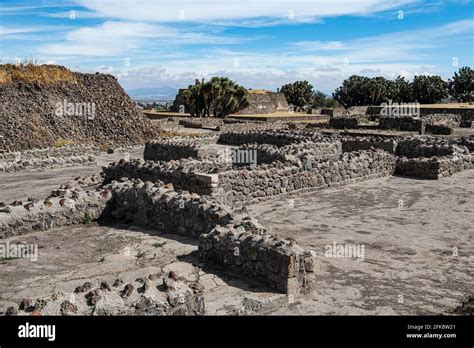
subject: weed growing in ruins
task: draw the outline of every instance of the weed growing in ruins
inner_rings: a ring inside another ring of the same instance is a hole
[[[84,224],[91,224],[93,220],[93,218],[92,214],[88,213],[87,213],[84,218],[83,223]]]

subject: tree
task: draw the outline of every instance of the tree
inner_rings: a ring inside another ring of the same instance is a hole
[[[394,85],[395,93],[391,96],[391,100],[392,100],[399,103],[405,102],[409,102],[413,101],[412,91],[411,89],[410,82],[406,81],[404,77],[399,76],[393,81]]]
[[[474,101],[474,71],[469,67],[463,67],[459,69],[459,73],[455,72],[453,78],[449,80],[448,85],[450,95],[454,97],[457,101],[462,102],[469,102]]]
[[[348,79],[344,80],[342,86],[338,87],[333,94],[333,98],[342,105],[346,109],[352,106],[368,105],[370,99],[369,95],[369,91],[370,79],[366,77],[356,76],[358,75],[351,75]]]
[[[294,106],[301,107],[307,106],[312,104],[314,100],[314,96],[313,87],[309,82],[305,80],[306,81],[296,81],[296,82],[283,85],[279,91],[284,93],[286,99],[289,104]]]
[[[443,98],[447,97],[447,87],[445,82],[438,76],[417,76],[411,84],[403,78],[405,77],[398,76],[395,80],[388,80],[383,77],[378,77],[370,78],[354,75],[346,79],[340,87],[336,89],[333,94],[333,98],[346,108],[353,106],[374,105],[379,105],[390,101],[397,102],[411,102],[416,100],[422,103],[435,103]]]
[[[447,97],[448,95],[446,82],[442,80],[441,76],[433,76],[419,75],[415,76],[413,82],[410,84],[412,92],[413,99],[423,104],[432,104],[438,102],[442,99]]]
[[[205,116],[224,117],[240,110],[248,105],[247,97],[249,92],[243,87],[224,77],[212,77],[210,81],[206,82],[202,79],[201,81],[197,80],[194,85],[190,85],[183,93],[183,100],[186,108],[192,116],[202,117]]]
[[[186,109],[190,114],[192,116],[202,117],[208,114],[207,105],[204,98],[202,87],[204,84],[204,79],[200,81],[196,79],[194,85],[189,85],[187,89],[183,93],[183,101]]]
[[[374,77],[367,81],[368,105],[378,105],[388,100],[390,95],[393,94],[393,86],[390,81],[382,77]]]

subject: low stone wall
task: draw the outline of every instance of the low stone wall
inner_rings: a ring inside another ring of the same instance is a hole
[[[312,137],[309,133],[305,134],[301,132],[293,131],[290,132],[286,131],[269,132],[249,131],[242,132],[228,132],[220,134],[218,141],[218,143],[232,145],[241,145],[249,143],[264,144],[269,144],[279,146],[284,146],[310,139]]]
[[[395,174],[403,176],[415,177],[420,178],[436,180],[441,178],[450,176],[460,171],[474,168],[472,156],[470,154],[466,155],[457,155],[440,157],[420,158],[400,158],[397,162]]]
[[[435,114],[440,115],[444,114],[453,115],[457,115],[461,117],[462,121],[474,121],[474,108],[470,107],[471,108],[461,108],[463,107],[456,108],[452,107],[446,108],[432,108],[424,107],[421,104],[419,111],[420,111],[420,115],[423,119],[426,115],[427,116]],[[371,106],[367,108],[367,114],[379,115],[383,107],[379,106]]]
[[[388,116],[384,117],[380,117],[379,122],[379,127],[383,129],[394,129],[402,131],[414,131],[421,132],[423,125],[422,119],[416,119],[410,116],[401,116],[397,117]]]
[[[184,119],[183,118],[179,120],[179,125],[181,125],[190,128],[214,128],[218,129],[224,125],[224,123],[223,119],[213,117],[197,118],[190,118],[192,117]]]
[[[285,158],[286,162],[297,163],[300,161],[315,160],[320,161],[335,160],[339,160],[342,153],[342,145],[340,141],[334,138],[321,138],[316,140],[306,141],[299,143],[289,145],[281,148],[281,152],[285,154]],[[294,159],[300,160],[298,162]]]
[[[216,266],[226,272],[237,274],[250,279],[264,282],[279,291],[295,296],[311,292],[315,287],[315,257],[313,253],[305,250],[294,243],[271,235],[257,235],[246,232],[242,233],[235,229],[217,226],[211,233],[201,235],[199,239],[199,257],[210,265]]]
[[[315,160],[338,160],[342,152],[341,142],[333,139],[320,139],[322,140],[317,142],[307,141],[288,145],[281,147],[277,147],[276,145],[262,144],[245,144],[239,147],[240,150],[255,150],[257,154],[257,164],[271,164],[275,162],[289,163],[301,166],[301,161],[310,159]]]
[[[260,224],[245,213],[237,213],[227,206],[216,203],[209,197],[202,197],[185,192],[178,193],[168,188],[149,182],[145,183],[139,180],[133,182],[113,183],[112,198],[104,212],[104,216],[111,216],[118,221],[135,224],[172,233],[186,234],[199,237],[199,257],[209,266],[218,266],[226,272],[236,274],[243,277],[261,281],[280,291],[296,295],[310,291],[315,285],[314,273],[315,261],[313,254],[290,242],[267,234],[266,230]]]
[[[369,107],[367,106],[354,106],[347,109],[341,108],[324,108],[320,110],[321,114],[326,115],[337,117],[337,118],[342,117],[348,116],[351,118],[365,118],[366,120],[366,115]]]
[[[0,152],[0,173],[4,172],[33,171],[70,166],[87,165],[92,165],[96,164],[96,156],[100,154],[99,148],[92,146],[80,146],[67,146],[56,148],[50,148],[29,150],[18,152]]]
[[[233,221],[234,225],[238,223],[230,208],[215,205],[209,196],[201,196],[184,191],[180,192],[174,191],[170,185],[164,186],[160,183],[143,182],[137,179],[131,182],[117,183],[112,183],[113,187],[112,198],[104,212],[105,217],[110,216],[119,221],[126,223],[131,223],[169,233],[175,233],[189,235],[197,237],[202,233],[209,233],[217,224],[226,225]],[[245,224],[241,221],[241,225]]]
[[[424,116],[423,115],[423,119],[427,125],[440,125],[445,126],[451,128],[455,128],[460,126],[462,119],[460,115],[454,114],[441,113],[441,114],[437,113],[435,114],[431,114]]]
[[[463,138],[456,142],[457,145],[466,147],[471,153],[474,153],[474,137],[468,138]]]
[[[395,167],[396,157],[383,151],[369,151],[367,152],[359,152],[345,153],[339,161],[309,161],[302,163],[302,167],[280,163],[272,166],[264,165],[260,166],[255,169],[247,169],[236,171],[228,171],[219,173],[219,186],[223,190],[215,192],[225,195],[224,201],[230,204],[240,205],[246,203],[255,202],[279,195],[302,190],[312,190],[326,188],[391,175]]]
[[[204,195],[211,195],[216,190],[216,186],[212,180],[214,174],[231,168],[229,164],[209,161],[200,161],[189,159],[184,159],[180,160],[167,162],[163,161],[153,161],[133,160],[128,162],[123,160],[117,163],[112,163],[107,167],[103,168],[105,182],[109,183],[114,180],[119,180],[123,178],[133,179],[137,178],[146,181],[150,181],[154,182],[161,181],[167,184],[171,184],[176,190],[184,190]]]
[[[425,128],[425,132],[430,134],[441,135],[449,135],[453,133],[453,128],[448,126],[442,125],[438,125],[426,124]]]
[[[16,201],[7,205],[3,203],[0,209],[0,239],[32,232],[52,229],[53,227],[68,226],[73,224],[90,223],[99,217],[107,202],[111,195],[109,189],[105,188],[101,190],[81,190],[75,191],[70,189],[53,191],[53,195],[42,201],[37,201],[32,199],[27,202]]]
[[[329,123],[329,124],[331,128],[340,129],[353,129],[357,128],[358,124],[358,120],[356,118],[344,117],[331,117]]]
[[[341,136],[340,140],[342,145],[342,152],[351,152],[355,151],[368,150],[374,148],[381,149],[391,154],[395,154],[397,146],[397,140],[383,137],[359,137]]]
[[[285,122],[277,120],[270,122],[269,121],[265,122],[252,122],[236,120],[234,123],[228,123],[235,120],[230,119],[228,120],[224,120],[225,124],[224,126],[220,127],[220,131],[225,132],[235,132],[254,131],[258,130],[259,131],[268,131],[283,130],[288,129],[288,122]]]
[[[163,143],[154,142],[145,144],[144,157],[145,160],[162,161],[177,160],[183,158],[197,158],[198,154],[198,146],[195,144],[181,144]]]
[[[399,140],[397,147],[396,154],[401,157],[413,158],[424,157],[445,156],[449,156],[459,152],[461,153],[466,152],[470,152],[466,149],[461,148],[456,144],[448,140],[438,139],[409,138]]]
[[[7,315],[30,315],[34,312],[41,315],[55,316],[96,315],[102,316],[117,315],[148,315],[157,316],[180,315],[205,315],[205,304],[203,294],[203,286],[197,282],[187,283],[171,272],[167,274],[151,274],[124,284],[123,279],[117,278],[112,284],[105,281],[98,282],[94,280],[88,281],[67,293],[55,292],[50,296],[34,299],[22,299],[18,307],[10,307],[6,310]]]

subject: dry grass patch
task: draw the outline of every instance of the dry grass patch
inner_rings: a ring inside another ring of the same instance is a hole
[[[52,147],[59,148],[64,146],[73,145],[77,144],[77,142],[69,140],[63,139],[64,138],[60,138],[56,140],[55,140],[53,144],[52,143]]]
[[[28,83],[41,82],[39,83],[50,84],[59,81],[74,81],[74,77],[73,73],[64,67],[52,65],[39,65],[32,63],[22,63],[18,64],[4,64],[0,65],[0,84],[6,84],[19,81]]]

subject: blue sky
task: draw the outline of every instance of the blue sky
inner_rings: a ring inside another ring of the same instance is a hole
[[[301,79],[309,80],[318,90],[330,93],[347,77],[353,74],[394,78],[399,75],[412,79],[415,74],[437,74],[447,79],[461,66],[474,66],[474,2],[465,0],[438,1],[394,0],[333,0],[329,1],[313,0],[177,0],[171,1],[141,0],[14,1],[0,0],[0,58],[3,63],[33,57],[43,63],[60,64],[77,71],[92,72],[98,71],[114,74],[126,89],[146,87],[184,87],[198,78],[217,75],[230,77],[248,88],[276,89],[285,83]]]

